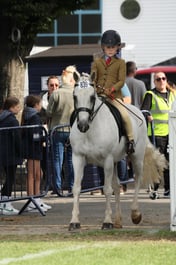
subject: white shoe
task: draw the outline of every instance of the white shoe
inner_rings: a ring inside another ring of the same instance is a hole
[[[30,202],[26,210],[29,212],[38,212],[38,210],[35,205],[31,202]]]
[[[35,207],[36,208],[28,206],[26,209],[27,212],[38,212],[39,210]]]
[[[37,207],[32,203],[34,202],[30,202],[27,208],[27,211],[32,212],[37,212],[38,211]],[[38,204],[42,211],[43,210],[45,212],[47,212],[48,209],[45,207],[43,206],[45,205],[41,205],[40,201],[37,197],[37,199],[35,199],[36,203]]]
[[[0,206],[0,213],[3,215],[16,215],[20,212],[12,206],[11,202],[4,202],[6,203],[1,203]]]
[[[51,207],[53,206],[47,205],[49,204],[44,203],[42,199],[39,200],[40,206],[41,208],[42,206],[48,210],[53,208]]]
[[[28,206],[26,210],[29,212],[39,212],[39,209],[36,207],[34,207]],[[40,206],[40,208],[43,212],[47,212],[47,209],[45,208]]]

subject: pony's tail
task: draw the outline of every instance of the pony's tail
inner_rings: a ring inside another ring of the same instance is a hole
[[[166,160],[164,155],[160,153],[158,149],[148,140],[145,152],[144,161],[144,165],[143,180],[145,184],[147,184],[160,183],[163,176],[163,173],[164,169],[168,168],[168,161]]]

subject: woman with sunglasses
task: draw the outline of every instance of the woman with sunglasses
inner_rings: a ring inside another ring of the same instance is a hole
[[[49,121],[48,120],[47,116],[46,111],[49,101],[49,99],[52,93],[59,88],[59,80],[58,76],[52,75],[50,76],[49,76],[47,80],[47,84],[48,90],[44,92],[45,93],[41,96],[42,100],[42,108],[40,112],[41,120],[42,118],[42,123],[47,125]]]
[[[146,115],[146,120],[148,124],[148,135],[151,141],[155,144],[157,148],[159,148],[160,152],[165,155],[166,158],[169,162],[169,155],[167,151],[168,141],[169,128],[168,124],[169,112],[171,109],[173,101],[176,99],[176,91],[169,89],[169,86],[167,84],[167,79],[165,73],[161,72],[155,72],[154,75],[154,83],[155,87],[153,89],[146,92],[144,98],[143,103],[141,107],[141,111],[142,110],[148,111],[148,115]],[[169,169],[164,169],[164,197],[169,197],[170,195]],[[154,183],[153,191],[149,194],[151,199],[155,199],[159,198],[158,191],[159,183]]]

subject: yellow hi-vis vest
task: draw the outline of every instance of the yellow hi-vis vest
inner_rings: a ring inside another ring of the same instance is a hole
[[[146,93],[148,93],[152,95],[152,100],[151,115],[153,116],[154,128],[154,135],[157,136],[165,136],[169,134],[169,128],[168,124],[169,112],[171,109],[173,101],[176,99],[176,94],[172,93],[174,92],[169,92],[169,97],[166,101],[164,98],[157,94],[151,91],[147,91]],[[152,127],[148,126],[148,136],[151,136],[152,132],[151,133],[151,128]]]

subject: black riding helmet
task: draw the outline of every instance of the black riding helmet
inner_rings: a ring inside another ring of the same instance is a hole
[[[125,45],[125,43],[121,43],[121,38],[119,34],[119,33],[114,30],[108,30],[104,32],[101,39],[101,45],[104,46],[116,46],[116,45],[120,47],[118,48],[123,48]]]

